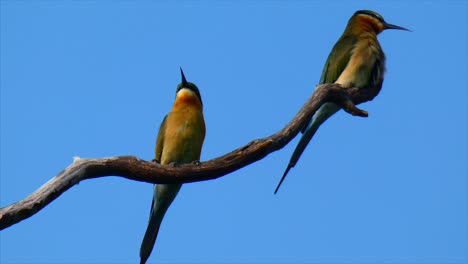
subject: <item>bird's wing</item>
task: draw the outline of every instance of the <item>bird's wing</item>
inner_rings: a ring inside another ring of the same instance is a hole
[[[170,189],[170,186],[162,185],[154,185],[154,193],[151,205],[148,226],[143,239],[140,249],[140,256],[141,258],[140,263],[144,264],[150,255],[154,245],[159,229],[161,223],[165,213],[169,205],[173,198],[167,203],[156,201],[159,197],[158,196],[158,189],[160,193],[166,188]],[[161,162],[161,158],[164,146],[164,141],[166,132],[167,114],[161,123],[156,140],[154,158],[157,162]],[[177,191],[175,191],[175,195],[177,192],[180,187],[177,187]]]
[[[339,77],[346,67],[351,57],[353,49],[357,41],[357,37],[347,35],[343,35],[337,42],[332,49],[324,65],[319,84],[330,83],[334,83]],[[301,132],[303,133],[310,127],[312,122],[312,117],[302,129]]]
[[[357,38],[355,36],[343,35],[337,42],[334,46],[325,63],[320,80],[320,84],[327,83],[334,83],[339,77],[346,67],[349,61],[352,54],[352,50],[357,42]]]
[[[161,157],[164,145],[164,141],[165,135],[166,125],[167,115],[166,115],[163,120],[160,126],[156,141],[155,147],[155,151],[154,158],[156,161],[161,162]]]

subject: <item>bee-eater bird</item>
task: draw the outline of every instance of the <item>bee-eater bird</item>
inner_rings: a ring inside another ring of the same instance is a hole
[[[202,110],[203,104],[199,90],[195,84],[186,81],[183,71],[180,68],[182,81],[177,85],[176,92],[176,96],[170,112],[166,115],[161,124],[159,130],[156,140],[154,160],[163,165],[172,163],[177,164],[187,163],[199,161],[201,150],[205,135],[205,124]],[[151,254],[161,223],[166,212],[183,184],[155,184],[153,198],[151,206],[148,226],[143,239],[140,250],[140,263],[144,264]]]
[[[354,13],[350,19],[343,33],[334,46],[325,63],[320,80],[319,84],[330,83],[340,84],[343,88],[349,88],[353,87],[371,89],[376,94],[380,91],[383,81],[385,69],[385,55],[377,39],[377,35],[384,30],[389,29],[408,30],[408,29],[385,22],[382,16],[375,12],[368,10],[361,10]],[[340,109],[338,105],[330,102],[322,105],[313,116],[306,127],[302,131],[303,134],[291,157],[287,167],[282,176],[274,192],[276,194],[280,186],[290,169],[295,166],[301,155],[312,138],[320,126],[325,121]]]

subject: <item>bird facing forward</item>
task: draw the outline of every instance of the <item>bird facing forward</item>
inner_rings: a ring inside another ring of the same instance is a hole
[[[170,112],[164,118],[160,126],[156,141],[154,160],[163,165],[173,163],[178,164],[194,162],[200,159],[201,150],[205,135],[205,124],[202,110],[203,105],[199,90],[195,84],[186,81],[183,71],[180,68],[182,81],[176,88],[176,96]],[[152,252],[161,223],[166,212],[183,184],[155,184],[153,198],[150,210],[149,223],[142,242],[140,250],[140,263],[144,264],[147,260]]]

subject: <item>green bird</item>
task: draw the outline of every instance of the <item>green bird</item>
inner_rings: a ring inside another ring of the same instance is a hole
[[[200,159],[201,150],[205,135],[205,126],[203,114],[203,104],[199,90],[195,84],[186,81],[183,71],[180,68],[182,81],[177,85],[176,92],[176,96],[170,112],[164,118],[160,126],[156,141],[154,160],[163,165],[173,163],[178,164],[194,162]],[[182,184],[155,184],[153,198],[151,206],[148,226],[143,239],[140,250],[140,263],[145,264],[153,249],[161,223],[166,212],[182,186]]]
[[[385,55],[377,39],[377,35],[384,30],[388,29],[407,30],[408,29],[385,22],[382,16],[375,12],[368,10],[359,10],[352,15],[343,33],[334,46],[325,63],[320,80],[320,84],[329,83],[334,83],[339,84],[345,88],[349,88],[353,87],[370,89],[377,94],[381,89],[384,77],[385,67]],[[324,122],[335,113],[340,110],[339,106],[333,103],[324,103],[317,111],[303,130],[303,134],[291,157],[287,167],[282,176],[274,192],[276,194],[281,184],[291,168],[295,166],[306,147],[320,126]]]

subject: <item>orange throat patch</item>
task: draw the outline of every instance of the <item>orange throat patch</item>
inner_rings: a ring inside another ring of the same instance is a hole
[[[197,109],[201,109],[202,107],[200,101],[197,96],[193,91],[186,88],[183,88],[177,92],[176,96],[172,109],[175,109],[183,107],[192,107]]]

